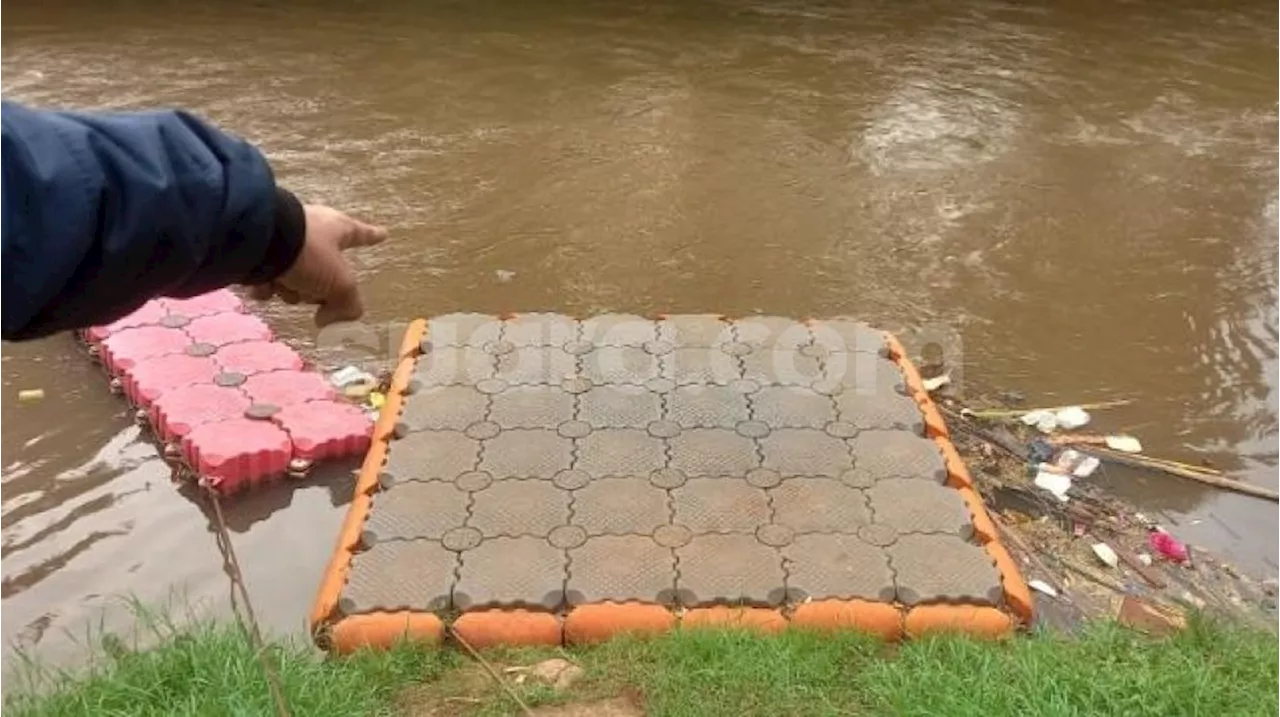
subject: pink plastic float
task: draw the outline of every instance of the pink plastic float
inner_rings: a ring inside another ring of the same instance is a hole
[[[89,328],[79,334],[110,375],[113,389],[124,394],[137,410],[138,421],[148,425],[163,444],[165,455],[180,472],[196,477],[203,486],[222,494],[230,494],[289,475],[300,478],[318,461],[363,455],[369,447],[372,424],[360,409],[341,400],[321,374],[305,369],[303,359],[286,345],[275,340],[267,324],[246,312],[242,301],[232,292],[224,290],[186,299],[160,299],[149,302],[131,314],[108,325]]]

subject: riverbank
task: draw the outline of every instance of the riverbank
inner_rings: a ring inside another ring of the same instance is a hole
[[[1172,483],[1193,479],[1182,474],[1217,474],[1209,468],[1190,466],[1134,453],[1125,453],[1086,445],[1102,436],[1062,432],[1045,434],[1019,420],[1030,408],[975,409],[970,406],[1009,404],[1008,400],[976,398],[964,403],[940,389],[934,396],[958,449],[1004,541],[1037,591],[1034,596],[1040,624],[1068,630],[1083,622],[1112,619],[1178,629],[1192,610],[1256,625],[1275,625],[1277,616],[1276,575],[1251,575],[1208,551],[1180,541],[1176,527],[1168,533],[1158,520],[1108,491],[1109,479],[1132,480],[1136,470]],[[1069,486],[1060,496],[1038,483],[1045,470],[1060,470],[1064,458],[1078,460],[1091,455],[1100,459],[1087,475],[1071,477],[1056,487]],[[1156,548],[1154,541],[1167,540],[1169,555]],[[1141,446],[1132,436],[1116,436]],[[1234,481],[1217,478],[1227,486]]]
[[[1275,632],[1196,618],[1181,632],[1156,638],[1109,623],[1094,623],[1071,635],[1045,630],[995,643],[942,635],[890,646],[856,634],[819,635],[796,630],[772,637],[714,630],[677,631],[651,640],[621,640],[591,648],[492,651],[485,653],[489,665],[506,685],[501,688],[483,667],[452,649],[406,646],[391,651],[324,660],[301,642],[278,642],[269,649],[292,714],[322,717],[387,715],[436,716],[535,714],[569,716],[695,715],[702,717],[778,714],[1009,715],[1121,714],[1130,715],[1225,714],[1245,716],[1273,713],[1279,668]],[[69,717],[81,715],[270,715],[276,712],[259,662],[237,625],[209,622],[174,629],[157,649],[134,652],[106,641],[92,675],[46,683],[44,696],[9,696],[4,707],[17,717]],[[539,678],[528,666],[562,659],[561,688]]]

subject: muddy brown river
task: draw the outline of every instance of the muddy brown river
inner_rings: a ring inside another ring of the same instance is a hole
[[[1277,16],[1270,2],[820,2],[816,0],[548,2],[153,2],[12,2],[2,47],[4,96],[38,105],[77,108],[189,107],[262,144],[283,182],[310,200],[330,203],[389,226],[393,240],[357,258],[367,289],[368,327],[342,348],[332,332],[317,337],[305,312],[275,305],[262,311],[274,328],[325,365],[383,359],[389,332],[415,316],[459,310],[513,310],[766,313],[794,316],[852,315],[942,346],[962,394],[1021,391],[1033,405],[1132,398],[1133,405],[1095,416],[1097,428],[1136,432],[1151,454],[1190,461],[1207,459],[1244,481],[1277,486]],[[121,594],[227,615],[228,584],[204,512],[169,484],[167,472],[81,350],[67,337],[3,348],[3,637],[58,662],[73,659],[88,630],[125,628]],[[300,630],[345,507],[347,485],[340,475],[314,485],[264,494],[233,508],[229,519],[260,617],[275,631]],[[1268,577],[1277,571],[1277,506],[1162,476],[1111,470],[1092,479],[1133,500],[1184,538]],[[45,401],[18,404],[22,388],[44,388]]]

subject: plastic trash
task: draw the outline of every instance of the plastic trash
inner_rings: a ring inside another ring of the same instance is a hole
[[[1144,566],[1150,566],[1153,564],[1153,560],[1152,556],[1148,553],[1144,552],[1136,553],[1136,558],[1138,562]]]
[[[32,403],[43,400],[45,397],[45,393],[43,389],[24,389],[26,390],[19,390],[18,399],[20,403]]]
[[[1169,534],[1157,528],[1149,534],[1149,543],[1153,551],[1166,559],[1176,563],[1183,563],[1189,560],[1190,554],[1187,546]]]
[[[353,366],[346,366],[331,373],[329,377],[330,382],[336,387],[341,389],[353,384],[360,383],[370,383],[376,385],[376,377],[357,367]]]
[[[1051,411],[1041,409],[1028,412],[1021,417],[1021,420],[1025,425],[1032,426],[1043,433],[1050,433],[1057,429],[1058,425],[1056,414]]]
[[[1058,473],[1051,470],[1041,469],[1035,476],[1034,485],[1051,493],[1062,502],[1066,502],[1070,499],[1067,494],[1072,486],[1072,480],[1071,476]]]
[[[1057,467],[1077,478],[1087,478],[1095,472],[1100,465],[1099,459],[1081,453],[1073,449],[1068,449],[1063,451],[1055,462]]]
[[[516,272],[514,271],[503,269],[498,269],[494,272],[497,280],[501,283],[506,283],[511,281],[516,276]]]
[[[1106,446],[1112,450],[1129,453],[1142,453],[1142,445],[1136,437],[1124,435],[1116,435],[1114,436],[1106,436],[1104,440]]]
[[[1030,442],[1028,459],[1033,463],[1037,464],[1046,462],[1052,459],[1055,453],[1055,447],[1047,441],[1038,437]]]
[[[922,380],[922,385],[926,391],[931,393],[951,383],[951,378],[949,374],[944,373],[935,377]]]
[[[1057,590],[1042,580],[1035,579],[1027,582],[1028,587],[1050,597],[1056,598],[1059,594]]]
[[[1092,546],[1093,552],[1101,562],[1112,568],[1117,568],[1119,564],[1119,557],[1111,547],[1105,543],[1097,543]]]
[[[1084,409],[1076,406],[1061,408],[1054,414],[1057,426],[1066,430],[1073,430],[1081,427],[1089,423],[1091,417]]]

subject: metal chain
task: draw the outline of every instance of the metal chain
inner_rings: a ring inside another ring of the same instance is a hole
[[[290,712],[279,675],[272,664],[269,655],[269,650],[262,637],[250,599],[247,587],[225,522],[218,495],[212,490],[205,491],[213,508],[217,544],[232,588],[231,601],[232,610],[240,627],[252,644],[266,677],[278,717],[292,717]],[[243,605],[245,615],[241,613],[240,605]],[[238,591],[240,600],[235,599]]]

